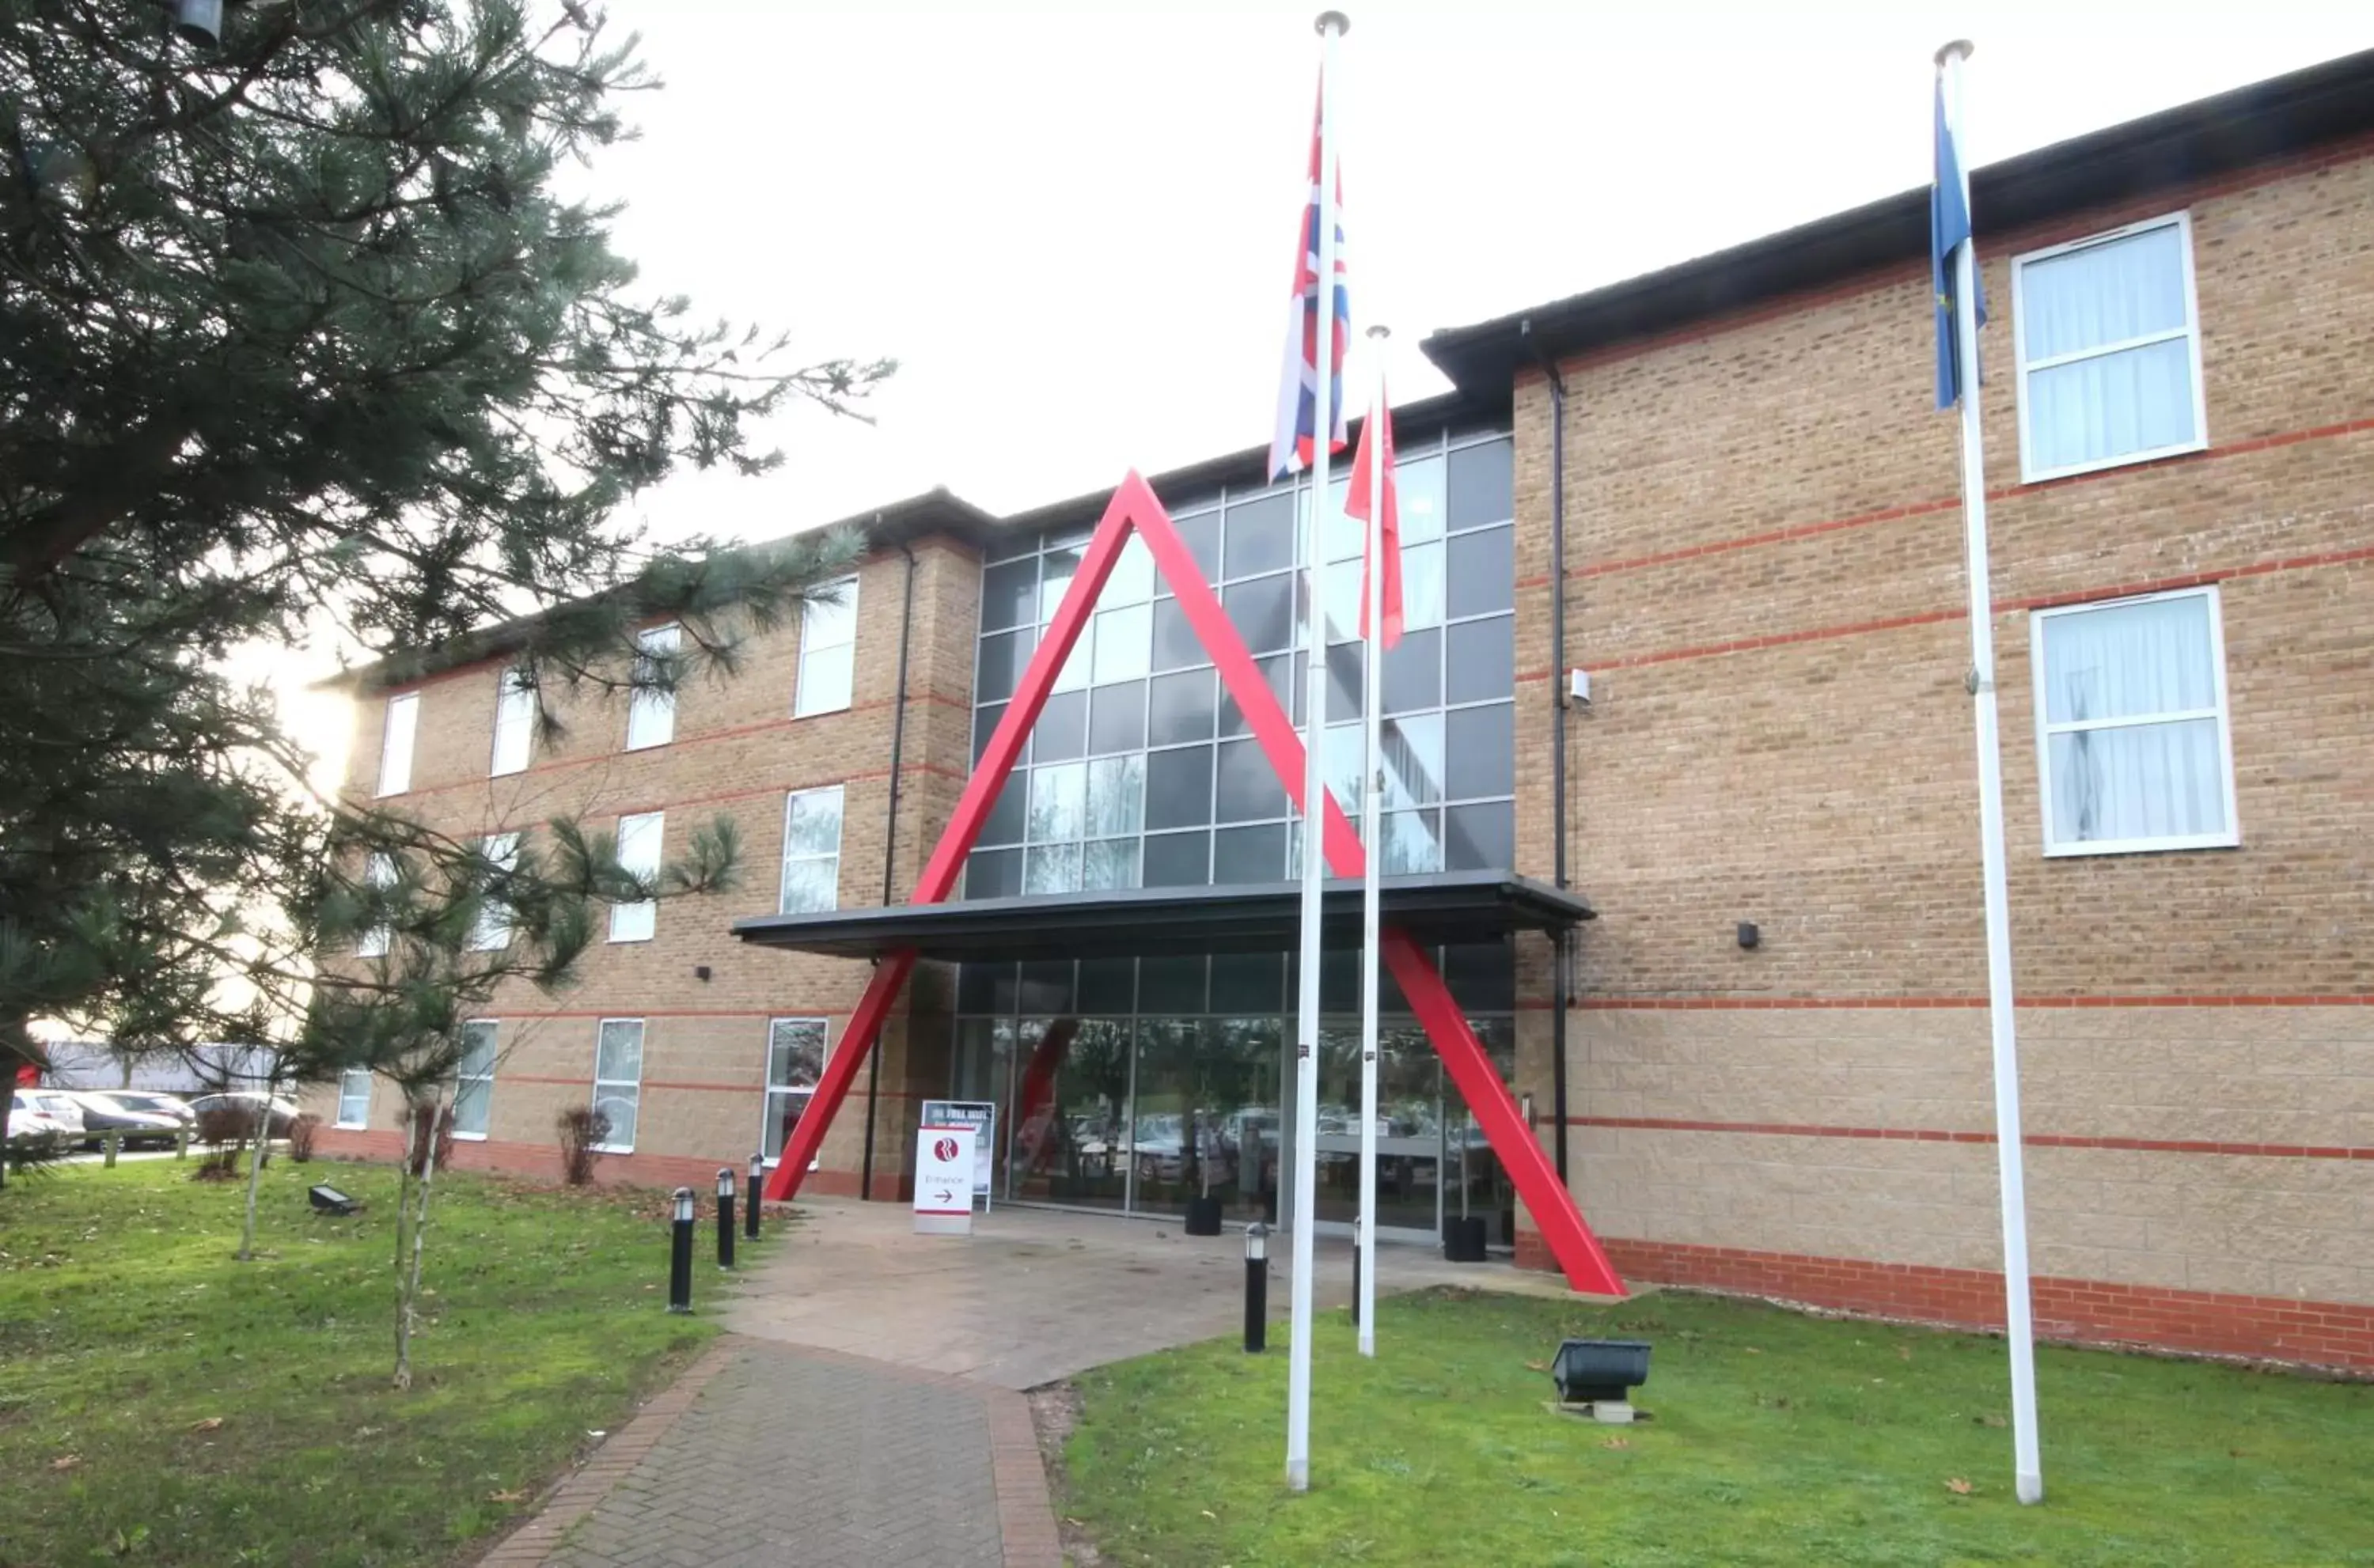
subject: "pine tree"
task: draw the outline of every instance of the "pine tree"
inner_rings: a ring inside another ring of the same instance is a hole
[[[793,358],[786,336],[696,322],[684,300],[650,297],[609,241],[615,209],[564,195],[558,176],[628,135],[619,101],[657,84],[581,0],[232,0],[214,47],[180,37],[170,0],[0,0],[0,1071],[30,1058],[29,1022],[64,1016],[141,1052],[213,1041],[278,1044],[312,1074],[357,1064],[435,1084],[452,1019],[498,969],[559,986],[600,901],[628,893],[612,851],[557,822],[537,852],[499,871],[412,823],[302,795],[305,759],[280,731],[268,694],[240,689],[217,672],[237,649],[335,642],[391,670],[441,642],[508,652],[539,697],[556,683],[671,687],[699,670],[732,670],[737,643],[849,564],[855,541],[816,535],[768,549],[655,548],[617,520],[621,501],[683,467],[767,473],[781,458],[753,443],[757,424],[794,405],[855,415],[889,361]],[[382,965],[314,964],[349,946],[359,921],[397,925],[407,954]],[[467,932],[497,891],[523,934],[499,965],[470,944]],[[669,874],[678,893],[715,886],[730,873],[731,842],[714,839]],[[664,617],[686,628],[678,654],[637,661],[633,628]],[[372,852],[403,866],[394,891],[365,886]]]

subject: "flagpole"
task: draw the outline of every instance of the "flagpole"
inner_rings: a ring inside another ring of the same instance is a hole
[[[2040,1501],[2043,1493],[2036,1404],[2032,1317],[2008,907],[2006,861],[1980,412],[1978,387],[1978,286],[1974,232],[1956,249],[1954,314],[1960,393],[1961,466],[1972,650],[1968,685],[1973,696],[1980,787],[1988,983],[2014,1437],[2016,1494],[2023,1504]],[[1968,162],[1963,156],[1964,62],[1973,50],[1969,41],[1954,41],[1939,50],[1935,59],[1945,85],[1947,121],[1965,213],[1969,210]]]
[[[1315,21],[1322,44],[1319,123],[1317,303],[1314,378],[1312,495],[1305,549],[1307,651],[1305,757],[1301,852],[1300,939],[1295,1084],[1295,1150],[1287,1469],[1288,1490],[1304,1492],[1310,1485],[1310,1421],[1315,1225],[1315,1167],[1317,1061],[1319,1044],[1322,897],[1325,790],[1321,744],[1325,696],[1323,605],[1321,591],[1330,491],[1337,212],[1332,100],[1336,78],[1337,43],[1349,23],[1340,12],[1327,11]]]
[[[1360,837],[1364,850],[1363,912],[1360,981],[1361,1104],[1357,1288],[1357,1349],[1363,1356],[1375,1356],[1377,1151],[1381,846],[1379,823],[1382,785],[1381,734],[1381,662],[1385,630],[1383,618],[1385,451],[1377,439],[1375,422],[1385,413],[1384,347],[1390,330],[1381,324],[1369,328],[1378,372],[1377,389],[1363,438],[1369,454],[1364,549],[1364,604],[1363,758]]]

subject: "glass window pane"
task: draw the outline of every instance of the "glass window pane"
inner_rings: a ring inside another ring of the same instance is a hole
[[[981,638],[975,699],[981,702],[999,701],[1011,696],[1036,645],[1036,628],[1026,627],[1020,631]]]
[[[606,1119],[608,1129],[602,1147],[617,1150],[632,1150],[636,1137],[639,1092],[631,1089],[605,1089],[596,1092],[593,1106]]]
[[[1083,689],[1089,684],[1093,666],[1094,626],[1092,622],[1080,628],[1077,638],[1051,685],[1051,689],[1058,692]]]
[[[1357,642],[1336,645],[1326,649],[1327,692],[1324,721],[1331,724],[1357,719],[1362,716],[1364,695],[1361,682],[1366,643]]]
[[[1380,821],[1383,837],[1383,874],[1411,874],[1438,872],[1443,869],[1439,810],[1386,813]]]
[[[1386,787],[1381,809],[1388,811],[1436,803],[1441,797],[1444,771],[1444,716],[1438,712],[1405,716],[1382,721],[1381,735]]]
[[[1223,601],[1226,611],[1251,652],[1263,654],[1290,648],[1294,639],[1294,580],[1291,575],[1279,575],[1229,585],[1224,591]]]
[[[1456,450],[1448,454],[1447,496],[1447,524],[1454,530],[1506,521],[1512,518],[1512,444],[1505,439]]]
[[[640,1082],[644,1025],[638,1020],[608,1020],[601,1024],[597,1038],[596,1079],[605,1082]]]
[[[483,1077],[492,1074],[495,1070],[499,1026],[494,1021],[474,1021],[462,1025],[462,1048],[456,1073],[462,1078]]]
[[[1455,617],[1511,609],[1513,603],[1513,528],[1503,528],[1453,537],[1447,542],[1446,612]]]
[[[2183,235],[2173,223],[2118,240],[2090,245],[2023,265],[2019,283],[2025,352],[2031,362],[2186,326],[2188,318],[2183,280]]]
[[[2227,831],[2223,760],[2215,718],[2054,733],[2048,735],[2052,838],[2055,845],[2214,835]]]
[[[1514,947],[1507,941],[1447,944],[1442,951],[1442,977],[1462,1009],[1470,1012],[1511,1012],[1515,1007]]]
[[[973,761],[978,762],[984,754],[998,724],[1006,711],[1006,704],[999,703],[980,708],[975,713],[973,734]]]
[[[1216,586],[1221,578],[1221,516],[1216,510],[1197,516],[1174,520],[1177,531],[1206,583]]]
[[[1138,840],[1133,839],[1090,841],[1083,847],[1081,885],[1084,890],[1130,889],[1138,885]]]
[[[2047,720],[2058,723],[2207,709],[2216,707],[2216,673],[2213,657],[2209,599],[2200,594],[2052,614],[2042,618]]]
[[[1446,702],[1454,703],[1507,697],[1513,694],[1513,616],[1505,616],[1487,620],[1460,623],[1447,628]]]
[[[1090,696],[1090,721],[1087,749],[1091,755],[1143,749],[1146,743],[1146,684],[1142,680],[1096,687]]]
[[[976,842],[984,848],[1021,843],[1025,834],[1029,770],[1018,768],[1008,774]]]
[[[1011,963],[967,963],[959,966],[958,988],[958,1006],[960,1012],[980,1013],[1013,1012],[1017,996],[1016,965]]]
[[[1052,618],[1063,600],[1078,568],[1081,552],[1075,548],[1049,551],[1043,557],[1037,619],[1042,626]]]
[[[838,906],[838,860],[832,858],[787,860],[783,868],[780,913],[790,914],[818,912],[833,909]]]
[[[1326,636],[1330,642],[1340,642],[1358,637],[1360,601],[1363,585],[1359,563],[1355,560],[1331,565],[1321,576],[1322,601],[1325,607]],[[1299,638],[1299,646],[1307,646],[1307,638]]]
[[[1250,740],[1222,743],[1218,748],[1216,820],[1222,823],[1283,818],[1287,813],[1287,792],[1257,743]]]
[[[1086,837],[1095,838],[1134,836],[1141,829],[1146,755],[1138,754],[1096,759],[1087,765]]]
[[[1028,841],[1033,844],[1060,843],[1081,838],[1085,824],[1087,766],[1081,762],[1034,767],[1029,774],[1028,825]]]
[[[483,1079],[462,1081],[456,1084],[451,1114],[452,1130],[458,1135],[483,1138],[487,1134],[489,1122],[491,1084]]]
[[[1454,709],[1446,714],[1447,792],[1454,800],[1513,794],[1514,751],[1512,703],[1487,707]]]
[[[1205,745],[1146,754],[1145,823],[1148,829],[1205,825],[1212,821],[1213,749]]]
[[[1234,579],[1283,569],[1294,564],[1295,497],[1291,489],[1228,508],[1225,527],[1227,577]]]
[[[1205,1011],[1206,983],[1206,961],[1202,955],[1149,957],[1141,960],[1139,1006],[1141,1013],[1199,1013]]]
[[[1404,546],[1440,538],[1445,527],[1445,460],[1439,456],[1413,460],[1405,458],[1396,463],[1396,497],[1401,535]]]
[[[1092,678],[1099,684],[1144,677],[1149,669],[1152,612],[1149,605],[1142,603],[1117,610],[1099,612],[1097,619]]]
[[[851,706],[853,691],[853,643],[806,649],[800,658],[794,705],[796,717],[844,710]]]
[[[1020,965],[1018,1008],[1025,1012],[1067,1012],[1073,1008],[1075,997],[1075,963],[1069,959],[1048,961],[1026,961]]]
[[[1204,669],[1155,677],[1150,684],[1146,744],[1164,745],[1213,738],[1216,715],[1216,678],[1214,671]]]
[[[1156,574],[1153,557],[1142,536],[1133,532],[1125,542],[1098,601],[1100,609],[1143,603],[1151,596]]]
[[[1135,984],[1135,960],[1128,958],[1094,958],[1080,961],[1078,1006],[1086,1012],[1127,1013],[1134,1010]]]
[[[1052,694],[1045,701],[1033,731],[1029,756],[1034,763],[1074,759],[1085,755],[1087,720],[1087,694],[1084,690]]]
[[[999,529],[992,533],[984,547],[984,558],[991,561],[1003,561],[1020,555],[1036,554],[1040,541],[1035,533],[1017,530]]]
[[[964,895],[967,899],[1015,896],[1020,895],[1022,852],[1017,849],[977,850],[969,857]]]
[[[1330,726],[1322,731],[1322,776],[1330,791],[1349,818],[1357,823],[1363,794],[1363,727],[1356,723]]]
[[[1025,852],[1024,890],[1025,895],[1041,895],[1078,891],[1080,885],[1081,850],[1078,843],[1034,846]]]
[[[787,797],[785,854],[798,856],[838,855],[840,841],[843,792],[840,787],[801,791]]]
[[[1143,841],[1143,884],[1146,886],[1202,886],[1209,882],[1210,833],[1203,829],[1183,833],[1148,835]]]
[[[1035,556],[986,568],[982,574],[981,628],[984,633],[1036,624],[1038,595],[1038,564]]]
[[[1438,542],[1420,545],[1405,545],[1403,552],[1404,623],[1405,629],[1431,626],[1441,624],[1445,614],[1444,544]]]
[[[1174,598],[1158,602],[1154,607],[1151,668],[1158,672],[1190,668],[1210,663],[1210,658],[1198,638],[1182,607]]]
[[[1303,719],[1303,673],[1308,670],[1304,655],[1271,657],[1255,662],[1281,709],[1289,715],[1289,721],[1299,726]],[[1251,730],[1233,696],[1221,687],[1219,733],[1223,738],[1251,733]]]
[[[1287,830],[1283,823],[1252,827],[1226,828],[1215,832],[1213,882],[1216,885],[1273,883],[1286,879]]]
[[[1381,711],[1390,715],[1439,707],[1441,701],[1442,630],[1410,631],[1384,656]]]
[[[1514,857],[1513,830],[1513,802],[1504,802],[1491,804],[1447,807],[1445,813],[1444,870],[1454,871],[1511,869]]]
[[[2196,439],[2190,339],[2176,338],[2032,371],[2027,380],[2028,458],[2032,469],[2053,469],[2190,443]]]
[[[1275,1013],[1283,1007],[1284,964],[1279,954],[1215,954],[1211,967],[1211,1008],[1216,1012]]]
[[[768,1083],[771,1089],[812,1089],[818,1083],[825,1060],[828,1025],[819,1019],[780,1019],[770,1022]]]

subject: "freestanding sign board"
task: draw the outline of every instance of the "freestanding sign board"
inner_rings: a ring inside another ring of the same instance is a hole
[[[919,1129],[913,1200],[913,1229],[917,1234],[970,1235],[976,1129],[970,1125],[934,1125],[927,1121]]]
[[[993,1171],[995,1156],[996,1103],[946,1100],[925,1100],[923,1105],[922,1120],[928,1126],[970,1126],[976,1129],[970,1191],[981,1200],[984,1211],[991,1206]]]

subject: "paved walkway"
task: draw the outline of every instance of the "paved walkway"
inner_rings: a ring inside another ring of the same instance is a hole
[[[1061,1568],[1058,1537],[1025,1390],[1114,1361],[1239,1330],[1242,1318],[1242,1236],[1186,1237],[1177,1224],[1017,1209],[978,1218],[972,1238],[915,1236],[902,1207],[822,1200],[802,1204],[802,1220],[741,1280],[723,1315],[730,1332],[556,1491],[538,1515],[482,1561],[489,1568]],[[1562,1296],[1563,1281],[1499,1266],[1451,1266],[1424,1247],[1385,1247],[1379,1287],[1389,1292],[1446,1282]],[[1342,1306],[1350,1291],[1348,1244],[1322,1243],[1313,1288],[1322,1310]],[[1273,1246],[1270,1307],[1283,1318],[1288,1300],[1285,1236]]]

